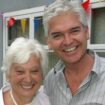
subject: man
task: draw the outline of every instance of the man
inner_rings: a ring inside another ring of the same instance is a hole
[[[89,38],[89,31],[88,27],[86,14],[85,11],[82,6],[79,2],[72,2],[64,0],[65,1],[60,0],[62,1],[56,1],[52,4],[47,7],[44,14],[43,20],[45,31],[47,41],[49,48],[53,50],[57,56],[61,59],[49,73],[46,78],[44,83],[46,92],[49,97],[52,104],[53,105],[105,105],[105,59],[100,57],[94,52],[92,50],[88,50],[87,47],[87,41]]]

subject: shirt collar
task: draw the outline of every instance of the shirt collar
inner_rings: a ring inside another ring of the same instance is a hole
[[[97,53],[91,50],[92,55],[93,53],[94,58],[94,62],[93,67],[91,71],[92,72],[96,74],[98,77],[100,74],[100,70],[101,64],[100,57],[96,54]]]
[[[92,72],[96,74],[97,75],[101,74],[100,73],[100,67],[101,65],[100,58],[96,53],[95,51],[91,50],[89,50],[89,52],[94,58],[94,62],[93,67],[91,71]],[[63,71],[65,67],[64,62],[61,60],[60,59],[56,65],[55,64],[54,71],[55,73],[62,72],[63,72]]]

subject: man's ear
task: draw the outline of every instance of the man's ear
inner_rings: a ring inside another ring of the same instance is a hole
[[[90,37],[89,32],[89,28],[87,27],[86,26],[86,31],[87,35],[86,33],[87,41]]]
[[[46,37],[45,35],[45,41],[48,46],[48,40],[49,40],[47,35]]]
[[[51,49],[51,47],[50,40],[48,36],[45,37],[46,44],[47,44],[49,49]]]

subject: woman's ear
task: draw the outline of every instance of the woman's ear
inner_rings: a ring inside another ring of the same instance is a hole
[[[9,73],[6,72],[5,77],[6,77],[6,81],[9,82]]]

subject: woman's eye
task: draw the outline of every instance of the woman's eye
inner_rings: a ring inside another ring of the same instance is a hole
[[[24,74],[24,71],[18,71],[20,70],[16,71],[17,74]]]
[[[40,71],[38,70],[33,70],[30,72],[34,73],[38,73]]]

